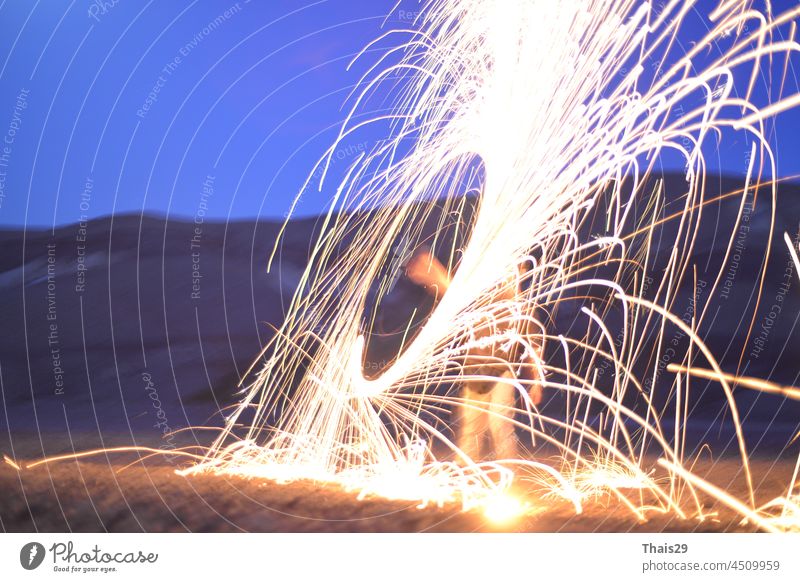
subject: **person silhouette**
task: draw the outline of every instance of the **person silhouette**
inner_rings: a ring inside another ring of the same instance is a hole
[[[534,346],[535,355],[518,340],[509,343],[509,334],[529,338],[530,319],[514,315],[509,308],[522,299],[524,275],[529,271],[525,263],[521,263],[514,274],[496,289],[491,301],[497,307],[486,320],[475,325],[472,334],[475,340],[467,350],[461,368],[461,383],[460,416],[457,434],[457,447],[472,460],[480,460],[485,450],[497,460],[519,458],[519,449],[513,421],[517,407],[518,385],[525,386],[532,405],[537,406],[542,402],[542,382],[539,363],[541,346]],[[452,281],[449,272],[427,247],[421,247],[412,255],[405,267],[406,276],[414,283],[421,286],[438,302],[447,291]]]

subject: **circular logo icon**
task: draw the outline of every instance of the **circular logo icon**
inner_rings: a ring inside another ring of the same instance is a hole
[[[27,570],[33,570],[40,566],[45,557],[45,549],[43,545],[37,542],[30,542],[23,546],[20,552],[20,562],[23,568]]]

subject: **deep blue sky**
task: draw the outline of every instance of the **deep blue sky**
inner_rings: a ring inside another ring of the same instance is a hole
[[[316,160],[331,142],[344,115],[340,105],[369,62],[359,63],[351,73],[344,70],[351,57],[384,29],[411,27],[411,12],[419,6],[412,0],[394,9],[395,0],[308,0],[156,2],[65,0],[7,0],[0,4],[0,134],[17,126],[0,178],[0,225],[50,226],[117,212],[151,212],[193,216],[204,199],[207,204],[206,218],[282,217]],[[800,174],[800,114],[794,112],[781,118],[778,135],[779,175]],[[744,173],[741,143],[721,150],[718,160],[709,160],[713,169]],[[297,213],[319,213],[331,192],[304,194]],[[351,150],[339,152],[341,170],[352,159]],[[203,197],[203,184],[213,175],[213,195]],[[777,12],[796,2],[786,0],[773,3]],[[789,90],[797,90],[797,80],[788,78]],[[205,27],[222,16],[214,30]],[[147,98],[157,88],[156,99]]]

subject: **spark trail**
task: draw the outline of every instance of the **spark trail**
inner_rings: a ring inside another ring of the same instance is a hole
[[[725,394],[744,470],[748,498],[732,501],[726,492],[715,497],[755,520],[759,512],[730,374],[724,373],[698,333],[722,275],[698,292],[694,251],[707,199],[705,150],[733,135],[746,135],[752,146],[747,177],[739,192],[737,221],[721,238],[727,262],[747,200],[759,199],[774,221],[776,201],[775,162],[764,127],[769,118],[800,103],[800,94],[785,95],[768,81],[800,48],[786,30],[794,31],[800,7],[780,16],[754,10],[748,2],[727,0],[702,17],[709,28],[686,43],[685,23],[709,4],[677,0],[656,5],[634,1],[439,0],[426,4],[413,31],[392,31],[377,41],[380,46],[400,37],[365,73],[338,138],[310,175],[325,180],[335,148],[369,125],[386,128],[386,137],[356,159],[340,184],[283,326],[255,365],[239,406],[203,461],[183,471],[234,474],[288,481],[307,478],[338,483],[362,493],[429,503],[459,502],[500,516],[524,510],[507,496],[522,475],[573,504],[577,512],[596,495],[613,495],[641,519],[654,511],[703,518],[699,493],[717,491],[690,471],[695,459],[687,450],[685,428],[691,368],[703,368]],[[472,377],[467,354],[486,342],[524,345],[539,373],[536,380],[506,379],[518,392],[515,426],[529,448],[546,447],[547,458],[473,460],[456,446],[449,427],[453,408],[476,405],[461,398],[457,386]],[[393,257],[396,240],[415,246],[424,240],[451,270],[453,283],[418,330],[409,324],[396,357],[375,376],[363,373],[366,353],[379,308],[404,266]],[[664,156],[679,156],[685,163],[685,187],[679,198],[653,176]],[[659,359],[669,332],[688,338],[670,366],[672,388],[658,393]],[[498,292],[522,263],[530,264],[523,295],[497,301]],[[672,313],[682,285],[696,298],[689,319]],[[387,87],[390,111],[363,121],[372,99]],[[553,404],[540,411],[527,396],[530,382],[540,382]],[[766,529],[799,527],[784,504],[778,520],[760,522]],[[767,103],[757,103],[756,88],[766,83]],[[500,324],[528,321],[522,333]],[[767,272],[761,270],[756,281],[760,290]]]

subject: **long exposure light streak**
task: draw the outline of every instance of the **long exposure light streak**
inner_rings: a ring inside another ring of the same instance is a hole
[[[800,7],[779,15],[755,10],[748,1],[726,0],[703,18],[708,29],[687,39],[686,20],[702,12],[699,1],[674,0],[656,4],[627,0],[557,2],[533,0],[435,0],[424,5],[414,30],[393,31],[376,40],[376,46],[403,38],[366,69],[338,137],[302,187],[323,186],[337,146],[371,125],[385,130],[385,137],[353,162],[339,184],[284,324],[251,369],[239,404],[216,441],[202,454],[182,453],[197,462],[180,472],[228,474],[286,482],[305,478],[338,484],[360,494],[481,510],[498,525],[535,509],[519,495],[520,488],[538,489],[538,500],[564,499],[579,513],[598,498],[617,499],[638,520],[655,513],[702,519],[710,513],[700,495],[709,495],[764,531],[800,530],[797,465],[784,497],[758,500],[733,385],[779,397],[798,399],[799,389],[724,372],[700,335],[748,204],[763,203],[769,230],[755,291],[763,289],[776,213],[776,164],[767,136],[766,120],[800,103],[800,94],[783,95],[787,66],[800,47],[794,40]],[[426,318],[412,310],[391,359],[374,374],[364,373],[380,312],[407,265],[395,259],[397,240],[406,248],[426,248],[445,265],[450,282]],[[718,383],[733,424],[746,494],[738,497],[692,472],[700,454],[686,449],[690,377]],[[454,436],[453,420],[458,410],[479,412],[511,426],[521,438],[520,458],[481,458],[467,453]],[[747,174],[740,190],[711,200],[706,193],[706,150],[735,133],[748,138]],[[695,252],[705,206],[738,199],[738,211],[721,237],[725,253],[714,281],[698,281]],[[513,388],[517,402],[489,408],[465,396],[464,385],[497,381]],[[655,173],[663,157],[672,155],[686,163],[681,192],[670,191]],[[361,119],[382,87],[389,87],[390,112]],[[518,374],[486,375],[486,365],[516,367]],[[780,57],[785,56],[779,92],[771,86]],[[512,353],[516,346],[526,358],[509,362],[494,353]],[[692,300],[688,318],[674,312],[686,296]],[[767,103],[755,98],[761,82],[766,86]],[[796,251],[787,235],[788,250],[800,272]],[[545,395],[542,406],[531,398],[532,390]],[[159,454],[159,449],[118,448]]]
[[[366,72],[338,138],[319,163],[324,181],[335,147],[371,123],[386,128],[386,137],[354,163],[341,183],[287,317],[227,426],[202,461],[183,472],[215,472],[288,481],[307,478],[338,483],[362,493],[429,503],[458,502],[503,522],[524,506],[507,495],[516,482],[530,482],[571,502],[577,512],[595,496],[612,495],[641,519],[653,512],[699,517],[706,515],[698,492],[709,494],[766,530],[797,529],[800,524],[791,485],[777,519],[759,509],[748,464],[748,453],[731,384],[795,398],[799,390],[723,373],[697,333],[722,277],[698,287],[693,255],[706,198],[704,149],[734,132],[746,133],[752,145],[736,218],[724,238],[727,262],[747,201],[766,196],[770,235],[775,221],[776,185],[762,175],[776,176],[775,161],[766,136],[765,120],[799,103],[799,94],[776,96],[768,81],[769,102],[759,105],[753,97],[759,79],[771,79],[773,63],[800,50],[793,38],[800,7],[778,16],[753,10],[749,2],[724,1],[708,16],[709,29],[685,45],[684,21],[701,8],[691,0],[654,4],[629,1],[441,0],[426,4],[413,31],[389,32],[377,44],[404,33],[411,39],[389,50]],[[465,399],[460,386],[487,378],[475,373],[469,354],[488,345],[522,345],[538,373],[500,378],[518,392],[516,413],[489,411],[499,421],[512,423],[528,448],[551,451],[546,458],[473,459],[458,447],[451,430],[453,411],[480,404]],[[392,259],[394,241],[419,246],[424,239],[453,277],[427,319],[413,329],[409,320],[396,356],[375,375],[364,375],[364,365],[377,311],[405,267]],[[716,381],[727,396],[745,476],[747,497],[740,500],[692,474],[685,433],[690,375]],[[683,192],[670,192],[652,175],[662,156],[676,154],[686,162]],[[675,378],[667,394],[658,393],[658,355],[675,327],[687,341],[666,368]],[[390,113],[356,122],[379,86],[395,83]],[[497,300],[499,290],[524,263],[525,292]],[[682,288],[695,302],[689,321],[671,313]],[[554,404],[541,410],[528,396],[534,382]],[[789,41],[774,33],[791,25]],[[456,225],[456,235],[444,235],[445,223]],[[766,265],[755,283],[762,289]]]

